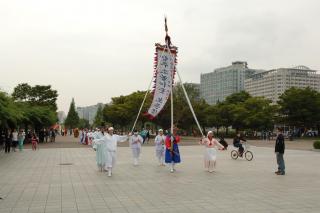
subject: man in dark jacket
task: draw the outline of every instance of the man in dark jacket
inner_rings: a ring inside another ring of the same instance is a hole
[[[10,129],[8,130],[7,131],[5,135],[5,153],[10,153],[10,148],[12,144],[12,136],[13,138],[12,133]]]
[[[44,142],[45,134],[45,130],[43,129],[42,128],[39,132],[39,142],[42,143]]]
[[[283,132],[281,128],[280,129],[279,127],[278,132],[275,145],[275,150],[277,161],[278,167],[278,171],[275,172],[275,174],[280,175],[285,175],[285,163],[283,157],[285,149],[285,145],[283,133],[281,132]]]
[[[239,149],[239,154],[241,158],[243,155],[244,149],[242,144],[241,141],[245,141],[243,142],[247,141],[242,137],[241,136],[240,132],[239,134],[238,132],[236,136],[233,140],[233,143],[234,147],[238,147]]]

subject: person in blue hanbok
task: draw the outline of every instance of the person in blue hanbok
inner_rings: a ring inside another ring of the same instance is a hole
[[[178,145],[178,144],[180,141],[180,135],[179,137],[176,133],[176,129],[174,129],[173,132],[173,134],[169,133],[166,137],[165,146],[166,144],[165,159],[165,163],[169,164],[170,166],[170,171],[172,174],[175,170],[175,168],[174,168],[176,163],[180,163],[181,161]]]
[[[106,164],[106,160],[105,143],[95,143],[95,139],[100,139],[104,136],[102,132],[98,129],[96,129],[92,134],[93,141],[92,144],[93,149],[96,151],[96,161],[97,165],[101,172],[104,170],[105,171],[107,171]]]

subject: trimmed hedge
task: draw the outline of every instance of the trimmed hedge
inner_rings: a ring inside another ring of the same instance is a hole
[[[320,140],[316,141],[315,141],[313,145],[315,149],[320,149]]]

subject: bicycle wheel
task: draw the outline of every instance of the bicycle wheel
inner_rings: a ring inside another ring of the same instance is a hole
[[[235,160],[238,158],[238,152],[236,150],[232,150],[234,151],[231,151],[231,158]]]
[[[246,151],[245,156],[245,158],[249,161],[251,161],[253,158],[253,153],[250,151]]]

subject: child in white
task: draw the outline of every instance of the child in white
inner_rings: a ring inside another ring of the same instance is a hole
[[[129,142],[130,146],[132,150],[133,155],[134,165],[137,166],[138,164],[139,158],[141,151],[141,145],[143,142],[143,138],[139,135],[137,131],[134,131],[134,134],[130,137]]]
[[[205,168],[206,168],[208,172],[212,173],[214,168],[216,167],[216,161],[217,151],[216,147],[218,147],[220,149],[224,149],[224,146],[220,144],[217,140],[213,138],[213,132],[211,131],[209,131],[206,138],[203,138],[200,142],[200,144],[205,145],[204,162]]]
[[[162,129],[159,129],[158,134],[155,138],[155,145],[156,157],[158,158],[159,164],[160,166],[164,166],[165,154],[165,140],[166,138],[164,134]]]
[[[115,166],[116,160],[117,143],[119,142],[123,142],[127,141],[128,137],[129,136],[121,136],[114,134],[113,133],[114,130],[113,127],[109,127],[111,128],[108,128],[108,133],[104,135],[105,136],[100,139],[97,139],[93,141],[98,144],[101,143],[105,143],[106,147],[105,149],[106,151],[106,165],[108,172],[108,176],[111,177],[112,173],[112,168]]]

